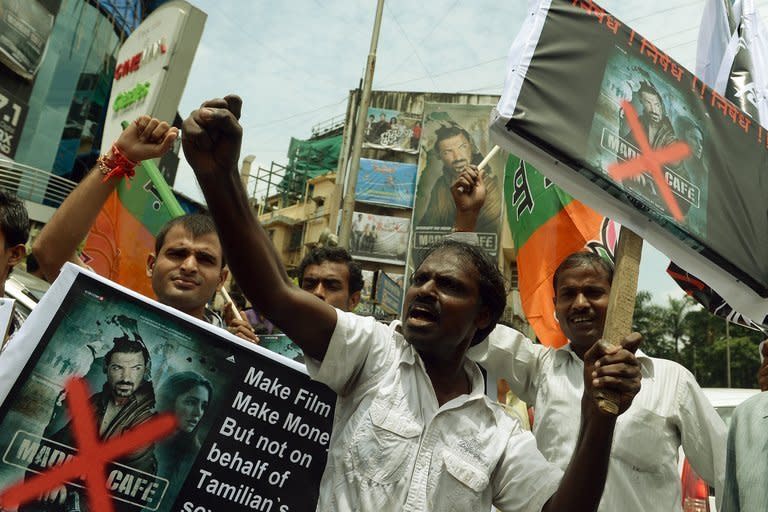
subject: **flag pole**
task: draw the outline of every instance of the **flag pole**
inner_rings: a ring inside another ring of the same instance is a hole
[[[602,339],[613,345],[620,345],[622,339],[631,333],[636,298],[643,239],[626,227],[622,225],[616,249],[616,258],[613,281],[612,281],[604,329]],[[619,397],[618,393],[599,390],[596,394],[598,401],[598,405],[602,411],[613,414],[619,414]]]

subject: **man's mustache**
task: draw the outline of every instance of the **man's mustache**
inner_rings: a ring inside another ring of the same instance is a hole
[[[128,385],[132,386],[135,385],[134,382],[128,381],[119,381],[114,385]]]
[[[459,165],[465,166],[469,163],[468,162],[466,159],[458,159],[460,160],[455,160],[450,164],[454,167],[458,166]]]

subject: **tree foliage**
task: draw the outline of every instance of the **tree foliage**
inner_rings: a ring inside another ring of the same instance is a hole
[[[730,342],[726,337],[726,321],[709,313],[702,307],[687,297],[681,299],[669,298],[666,306],[654,303],[649,292],[641,291],[637,294],[633,328],[645,336],[642,351],[651,356],[674,360],[689,369],[702,387],[727,387],[727,354],[730,349],[731,387],[757,388],[756,374],[760,364],[757,346],[764,337],[761,333],[732,324],[729,326]]]

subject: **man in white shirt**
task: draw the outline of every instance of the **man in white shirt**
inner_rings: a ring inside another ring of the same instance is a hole
[[[606,512],[620,510],[628,512],[681,510],[681,486],[678,471],[678,452],[681,445],[696,472],[716,488],[716,495],[721,497],[724,475],[726,430],[722,420],[708,401],[690,372],[676,362],[648,357],[639,350],[636,355],[641,366],[642,385],[630,408],[617,422],[605,488],[599,510]],[[512,391],[535,409],[534,432],[539,448],[547,459],[564,469],[568,464],[578,439],[585,356],[602,336],[613,274],[613,267],[593,252],[577,252],[565,259],[555,272],[553,285],[556,317],[570,344],[558,350],[533,343],[516,330],[500,325],[489,335],[488,340],[469,350],[469,356],[486,368],[491,376],[506,379]],[[470,168],[456,181],[453,195],[461,205],[456,222],[457,228],[472,232],[474,224],[473,215],[483,194],[482,174]]]
[[[247,298],[304,350],[312,376],[327,384],[339,394],[327,464],[321,485],[318,511],[488,511],[492,502],[503,511],[596,511],[603,485],[616,417],[600,412],[594,395],[597,389],[611,389],[621,394],[621,410],[628,408],[639,386],[639,369],[632,353],[639,343],[639,336],[628,337],[622,349],[597,345],[585,355],[582,434],[574,450],[573,462],[563,471],[543,459],[530,435],[485,396],[480,369],[465,357],[468,346],[483,339],[494,326],[505,306],[504,281],[494,264],[479,248],[452,241],[433,250],[416,270],[406,294],[403,320],[388,327],[371,319],[340,311],[291,283],[268,236],[251,211],[237,171],[242,131],[238,121],[242,102],[236,95],[203,103],[183,124],[184,153],[196,174],[218,228],[226,256]]]

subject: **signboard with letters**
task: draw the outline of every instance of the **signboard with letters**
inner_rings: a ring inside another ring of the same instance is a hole
[[[681,266],[711,286],[739,312],[761,323],[768,315],[768,219],[764,198],[768,196],[768,185],[764,177],[768,161],[768,130],[664,53],[652,42],[590,0],[545,0],[534,6],[509,54],[507,83],[491,124],[492,137],[501,146],[532,164],[575,198],[637,233]],[[525,182],[515,182],[515,208],[526,208],[532,199]],[[630,169],[623,163],[634,166],[632,176],[618,175],[618,169]],[[669,156],[682,147],[687,148],[686,155]]]
[[[83,435],[69,415],[71,396],[63,390],[73,376],[82,379],[92,391],[87,406],[97,423],[98,441],[107,444],[165,412],[176,416],[177,425],[172,433],[106,465],[107,487],[117,510],[175,511],[184,510],[278,510],[284,512],[314,510],[327,455],[336,396],[327,387],[310,379],[302,365],[233,336],[226,331],[159,304],[69,263],[19,332],[10,340],[0,363],[0,492],[72,458]],[[86,482],[74,479],[65,481],[65,502],[71,511],[87,500]],[[115,414],[107,415],[109,408],[118,408]]]

